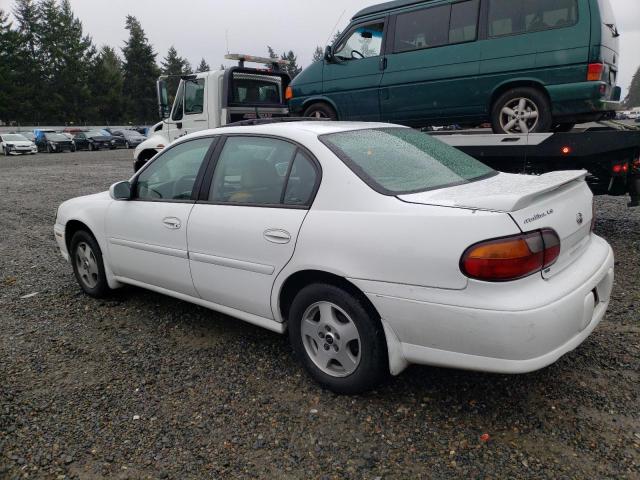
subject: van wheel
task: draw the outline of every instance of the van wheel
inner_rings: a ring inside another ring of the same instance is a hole
[[[535,88],[527,87],[518,87],[503,93],[496,101],[493,106],[491,119],[493,132],[503,134],[521,134],[547,132],[551,130],[552,124],[552,119],[550,102],[544,94]]]
[[[305,117],[312,117],[321,119],[334,120],[338,120],[337,114],[334,109],[330,106],[324,103],[315,103],[306,109],[303,115]]]
[[[102,254],[99,245],[93,236],[86,231],[80,230],[73,235],[70,245],[70,257],[76,279],[83,291],[89,295],[96,298],[101,298],[107,295],[111,291],[108,285],[105,273]]]
[[[293,300],[288,317],[290,342],[296,355],[310,375],[322,386],[336,393],[343,394],[356,394],[372,389],[382,381],[388,373],[388,366],[385,337],[379,318],[372,318],[363,303],[356,297],[338,287],[328,284],[312,284],[302,289]]]

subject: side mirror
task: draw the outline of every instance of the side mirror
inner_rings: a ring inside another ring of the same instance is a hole
[[[329,62],[333,61],[334,57],[333,53],[332,46],[329,45],[325,47],[324,58],[327,62]]]
[[[131,183],[128,181],[124,181],[113,184],[110,188],[109,192],[112,199],[117,200],[130,200],[132,194],[131,187]]]
[[[167,83],[165,79],[159,79],[157,82],[157,89],[158,107],[160,118],[163,120],[169,117],[170,113],[168,102]]]

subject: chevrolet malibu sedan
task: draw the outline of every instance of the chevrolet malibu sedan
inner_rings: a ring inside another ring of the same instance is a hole
[[[130,180],[114,184],[109,191],[66,201],[59,207],[54,232],[62,255],[70,261],[78,283],[87,294],[98,298],[127,283],[191,302],[289,336],[293,349],[314,380],[337,393],[357,393],[372,388],[389,374],[397,375],[410,363],[505,373],[522,373],[544,368],[582,343],[604,317],[613,284],[613,252],[607,243],[593,233],[592,195],[585,182],[585,171],[569,171],[530,176],[500,173],[423,133],[389,124],[308,121],[225,127],[184,136],[162,151]]]

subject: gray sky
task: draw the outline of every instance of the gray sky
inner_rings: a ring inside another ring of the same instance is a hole
[[[296,53],[302,66],[309,65],[316,45],[324,46],[335,25],[341,30],[358,9],[381,2],[380,0],[184,0],[179,2],[166,0],[70,0],[76,15],[82,20],[85,31],[90,34],[97,45],[122,46],[127,34],[124,28],[124,19],[127,14],[137,16],[158,54],[158,62],[173,44],[181,56],[187,57],[192,64],[197,65],[203,56],[214,69],[220,64],[226,51],[225,31],[228,31],[229,50],[233,53],[243,53],[266,56],[266,45],[270,45],[278,52],[291,49]],[[621,36],[621,70],[618,83],[625,93],[640,62],[640,0],[610,0],[615,11]],[[6,9],[12,8],[13,0],[0,0],[0,6]]]

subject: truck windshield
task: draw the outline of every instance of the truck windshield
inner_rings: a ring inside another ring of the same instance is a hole
[[[283,104],[281,92],[281,78],[260,75],[242,74],[236,74],[233,79],[232,86],[232,101],[234,104],[251,105],[279,105]]]
[[[412,193],[462,184],[488,177],[497,173],[489,167],[456,149],[445,144],[429,135],[407,128],[381,128],[377,129],[355,130],[323,135],[318,138],[328,147],[355,173],[372,188],[382,194],[393,195]]]

